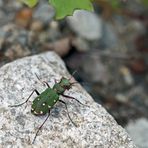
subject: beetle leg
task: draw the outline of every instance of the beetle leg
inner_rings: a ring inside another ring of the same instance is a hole
[[[57,83],[58,83],[58,80],[54,78],[54,82]]]
[[[82,105],[86,106],[88,106],[82,103],[78,100],[75,98],[74,97],[62,94],[62,96],[67,98],[76,100],[76,101]]]
[[[35,91],[37,95],[41,95],[40,94],[36,89],[34,89],[27,99],[28,100],[26,100],[23,102],[19,104],[13,105],[8,106],[11,107],[17,107],[22,105],[28,102],[28,101]]]
[[[67,106],[67,105],[64,101],[60,100],[59,101],[65,105],[67,111],[68,117],[72,123],[73,125],[77,127],[77,126],[72,120],[69,114],[69,112]]]
[[[48,88],[50,88],[49,84],[45,81],[42,82],[46,84]]]
[[[49,109],[48,115],[44,121],[38,129],[32,142],[32,145],[34,143],[37,136],[39,132],[49,117],[50,115],[50,111]]]

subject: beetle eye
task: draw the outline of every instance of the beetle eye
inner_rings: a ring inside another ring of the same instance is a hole
[[[65,90],[66,89],[69,89],[69,86],[68,85],[64,85]]]

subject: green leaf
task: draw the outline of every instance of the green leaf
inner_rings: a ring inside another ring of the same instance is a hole
[[[93,0],[49,0],[49,3],[55,8],[56,12],[56,19],[61,19],[68,15],[72,15],[74,11],[74,10],[78,9],[82,9],[92,11],[93,9],[93,7],[91,1]]]
[[[21,1],[30,7],[34,7],[38,2],[38,0],[21,0]]]
[[[142,0],[142,3],[146,6],[148,6],[148,0]]]
[[[120,1],[118,0],[110,0],[112,1],[109,0],[109,2],[110,2],[112,7],[115,9],[120,7]]]

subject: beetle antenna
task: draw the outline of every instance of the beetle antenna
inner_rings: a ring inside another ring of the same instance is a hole
[[[72,74],[73,77],[76,72],[77,74],[77,70],[75,70]]]
[[[72,85],[77,84],[79,82],[74,82],[72,83],[70,84]]]
[[[41,80],[37,74],[36,72],[35,74],[37,78],[45,87],[46,84],[48,88],[49,87],[50,88],[49,84],[45,81],[41,81]]]
[[[75,70],[72,74],[70,78],[69,77],[69,82],[75,74],[76,72],[77,74],[77,70]]]

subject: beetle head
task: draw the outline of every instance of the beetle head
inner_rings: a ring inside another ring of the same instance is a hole
[[[70,89],[72,84],[69,79],[68,79],[64,77],[63,76],[60,82],[61,85],[66,89]]]

